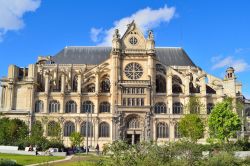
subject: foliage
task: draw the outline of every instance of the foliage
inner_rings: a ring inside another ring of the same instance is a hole
[[[83,144],[84,138],[85,137],[82,137],[80,133],[76,132],[72,132],[74,133],[71,133],[70,138],[70,140],[72,144],[72,146],[81,146],[82,142]]]
[[[17,166],[17,164],[14,160],[6,159],[0,159],[0,166]]]
[[[241,164],[241,160],[236,158],[236,157],[233,156],[233,154],[226,152],[221,152],[217,154],[216,154],[211,157],[208,158],[208,159],[201,161],[201,163],[200,164],[204,166],[240,166]]]
[[[38,138],[43,136],[43,132],[44,132],[42,125],[40,121],[36,121],[35,122],[33,125],[32,123],[31,134],[32,137],[37,137]]]
[[[19,142],[24,139],[28,136],[28,126],[22,121],[18,119],[14,119],[2,118],[0,120],[0,144],[5,145],[17,145],[18,143]]]
[[[61,128],[59,123],[57,122],[55,122],[55,126],[50,126],[49,124],[48,129],[48,130],[50,133],[49,134],[52,139],[61,140]]]
[[[0,162],[1,160],[1,159],[8,160],[15,160],[17,163],[17,165],[28,165],[33,164],[46,162],[51,161],[57,160],[64,159],[64,157],[52,156],[38,156],[26,155],[10,154],[5,154],[1,153],[0,156]]]
[[[197,140],[203,137],[204,129],[204,124],[201,118],[196,114],[187,114],[180,120],[179,125],[179,130],[182,136],[189,138],[191,141],[196,142],[197,142]]]
[[[204,106],[198,97],[194,96],[191,96],[189,99],[189,101],[185,106],[186,111],[190,113],[191,114],[200,114],[200,112],[203,108],[204,110]]]
[[[237,114],[233,112],[233,110],[232,99],[226,99],[221,102],[215,105],[208,119],[208,124],[210,133],[210,137],[218,139],[222,142],[224,141],[228,142],[228,139],[236,135],[236,131],[241,129],[241,123],[240,119]]]
[[[154,143],[144,142],[139,144],[133,145],[129,145],[125,142],[121,141],[116,141],[111,144],[106,145],[105,148],[104,154],[110,156],[110,160],[100,160],[97,165],[102,166],[114,166],[116,165],[125,166],[129,165],[132,166],[188,166],[192,165],[192,166],[229,165],[249,165],[250,159],[244,160],[239,159],[235,158],[231,152],[225,152],[231,145],[231,150],[240,148],[239,143],[226,144],[224,145],[220,144],[216,144],[206,145],[198,144],[185,140],[179,141],[181,142],[170,143],[162,145],[158,145]],[[203,151],[210,151],[210,155],[204,157],[202,154]]]

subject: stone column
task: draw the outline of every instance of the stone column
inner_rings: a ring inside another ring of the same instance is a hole
[[[175,125],[174,121],[173,121],[169,119],[169,125],[168,123],[169,127],[169,140],[171,141],[175,141],[175,137],[174,133],[175,133],[174,127]]]
[[[97,142],[95,143],[98,143],[99,133],[99,121],[100,120],[96,119],[94,121],[94,138]]]
[[[30,94],[29,98],[30,98],[29,104],[29,108],[30,112],[33,112],[34,108],[34,90],[33,85],[29,86],[28,89]]]
[[[9,85],[8,88],[8,99],[7,104],[8,102],[7,109],[8,110],[12,110],[13,109],[13,105],[14,91],[14,86],[13,85]]]
[[[168,97],[170,95],[172,95],[172,74],[170,73],[167,78],[167,93]]]
[[[99,75],[98,70],[95,74],[95,91],[98,95],[99,91],[99,86],[100,88],[99,79]]]
[[[186,76],[184,79],[184,93],[185,95],[189,95],[190,94],[189,89],[189,84],[190,80],[189,76]]]
[[[75,120],[76,128],[76,132],[80,133],[81,131],[81,122],[82,122],[80,117],[76,117]]]
[[[49,94],[50,88],[49,78],[49,74],[47,71],[45,74],[45,93],[48,94]]]
[[[64,95],[61,95],[61,100],[59,100],[60,104],[60,113],[63,114],[64,112],[65,106],[65,102]]]
[[[79,75],[78,73],[78,78],[77,82],[78,80],[77,85],[77,90],[78,94],[81,94],[81,89],[82,77],[81,73]]]
[[[0,95],[1,102],[0,100],[1,104],[0,102],[0,108],[4,108],[5,106],[5,101],[4,103],[5,97],[5,88],[6,87],[2,86],[1,85],[2,91],[1,95],[0,93],[1,97]]]
[[[132,145],[136,144],[135,143],[134,140],[135,142],[135,134],[133,132],[132,137]]]
[[[65,76],[64,72],[61,76],[61,93],[64,93],[65,91]]]
[[[48,97],[46,95],[44,102],[44,113],[49,113],[49,104]]]

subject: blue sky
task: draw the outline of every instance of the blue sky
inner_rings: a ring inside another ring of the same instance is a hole
[[[154,29],[156,46],[180,46],[184,48],[196,65],[197,65],[209,73],[219,77],[223,77],[225,69],[229,66],[236,67],[238,79],[243,83],[243,91],[244,95],[250,98],[250,13],[250,1],[246,0],[205,0],[201,1],[195,0],[149,0],[137,1],[133,0],[119,1],[108,0],[104,1],[92,0],[93,1],[72,0],[0,0],[0,77],[7,75],[7,69],[9,64],[15,64],[19,66],[26,66],[36,62],[38,55],[54,55],[66,46],[97,45],[104,45],[108,43],[110,32],[117,26],[122,29],[130,19],[136,18],[143,30]]]

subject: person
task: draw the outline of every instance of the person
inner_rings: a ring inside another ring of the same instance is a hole
[[[31,144],[29,147],[29,151],[33,151],[33,148]]]
[[[96,148],[97,155],[99,155],[99,144],[97,144],[95,150]]]

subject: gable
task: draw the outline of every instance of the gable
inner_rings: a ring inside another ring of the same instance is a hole
[[[121,39],[122,49],[137,49],[141,50],[142,49],[146,49],[146,39],[145,39],[143,34],[139,28],[136,25],[133,20],[133,22],[132,23],[128,25],[127,31],[126,31]]]

